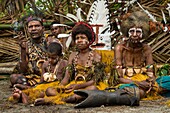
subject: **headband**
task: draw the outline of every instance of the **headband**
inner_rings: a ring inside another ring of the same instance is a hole
[[[92,27],[88,24],[84,22],[79,22],[74,26],[83,25],[89,28],[91,32],[92,36],[92,38],[89,44],[90,46],[95,40],[95,34]]]
[[[64,27],[68,25],[60,24],[54,24],[51,26],[55,27],[60,26],[64,26]]]

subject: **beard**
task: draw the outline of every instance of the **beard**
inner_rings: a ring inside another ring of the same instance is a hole
[[[141,39],[142,38],[134,39],[130,37],[130,39],[129,37],[130,42],[135,43],[139,43]]]

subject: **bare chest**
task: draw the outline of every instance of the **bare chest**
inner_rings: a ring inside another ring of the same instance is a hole
[[[92,66],[92,61],[94,60],[94,56],[92,52],[87,53],[89,54],[77,54],[74,59],[74,63],[79,65],[86,66]]]
[[[145,62],[145,51],[144,53],[143,49],[139,49],[141,50],[124,50],[123,53],[123,59],[122,59],[124,66],[126,66],[127,68],[127,66],[131,67],[132,65],[132,67],[137,66],[135,67],[142,66],[143,66]]]

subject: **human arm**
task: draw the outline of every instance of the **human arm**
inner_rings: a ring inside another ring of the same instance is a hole
[[[148,79],[149,81],[153,81],[151,80],[155,81],[154,68],[153,64],[152,51],[151,47],[147,45],[145,45],[144,48],[145,55],[146,61],[146,70],[147,68],[146,73],[147,74],[149,78]]]
[[[117,46],[116,44],[115,50],[114,54],[115,52],[115,61],[116,67],[115,67],[118,72],[120,77],[123,77],[123,68],[122,70],[123,66],[122,68],[123,53],[123,49],[122,45],[118,44]]]
[[[58,68],[57,75],[56,75],[58,80],[61,81],[64,77],[66,72],[66,68],[68,64],[68,61],[66,60],[61,59],[61,61]]]
[[[44,82],[44,77],[43,76],[47,69],[46,69],[48,66],[48,61],[47,61],[43,63],[42,66],[42,72],[40,80],[40,83]]]
[[[139,81],[132,80],[124,78],[119,78],[120,83],[125,84],[134,84],[139,88],[144,90],[147,91],[153,86],[153,84],[147,80]]]
[[[67,67],[70,65],[72,65],[73,58],[75,57],[76,53],[74,52],[72,52],[69,57],[68,61],[68,66],[67,65],[65,76],[64,77],[60,84],[61,85],[67,85],[71,76],[69,72],[69,67]]]
[[[96,62],[101,62],[101,55],[95,51],[94,52],[94,59],[92,59]]]
[[[89,86],[95,85],[93,84],[95,83],[94,80],[91,80],[83,83],[76,84],[72,84],[66,88],[67,92],[71,92],[71,91],[79,89],[83,89]]]
[[[19,64],[19,69],[20,73],[26,73],[28,68],[28,55],[27,50],[28,52],[27,48],[28,50],[26,41],[21,41],[19,45],[20,45],[20,52],[19,50],[20,56],[19,55],[20,59]]]
[[[154,77],[154,73],[153,64],[152,51],[151,47],[147,45],[145,45],[144,52],[145,52],[146,64],[146,68],[147,68],[146,72],[149,77]]]

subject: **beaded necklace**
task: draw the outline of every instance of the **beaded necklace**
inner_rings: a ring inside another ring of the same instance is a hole
[[[88,70],[89,66],[90,68],[90,62],[91,64],[94,58],[94,55],[92,51],[90,51],[84,68],[82,71],[82,73],[78,73],[78,71],[76,67],[78,65],[79,53],[78,51],[74,59],[74,64],[73,62],[75,69],[75,81],[77,81],[77,80],[79,77],[84,79],[82,80],[86,80],[86,77],[84,76]]]
[[[89,67],[90,61],[91,63],[94,58],[94,55],[92,51],[90,51],[87,59],[85,67]],[[74,65],[75,67],[78,63],[79,56],[79,52],[77,52],[74,59]]]
[[[28,45],[28,52],[30,59],[29,60],[33,61],[39,59],[45,59],[46,58],[45,51],[41,49],[44,47],[45,47],[45,42],[44,38],[42,38],[40,43],[38,44],[33,43],[33,41],[29,40]]]
[[[58,68],[60,64],[60,62],[62,61],[58,60],[54,69],[53,72],[52,71],[52,70],[50,62],[47,67],[47,72],[52,73],[57,74],[58,70]]]
[[[34,43],[31,39],[29,40],[28,41],[28,53],[29,57],[28,61],[29,60],[28,64],[29,68],[29,72],[32,73],[33,73],[37,70],[35,69],[39,69],[36,71],[39,71],[38,74],[40,74],[40,72],[38,65],[37,67],[37,62],[40,60],[46,60],[47,57],[45,56],[47,56],[45,51],[43,50],[45,46],[46,48],[45,41],[45,40],[42,36],[41,42],[38,44]]]

